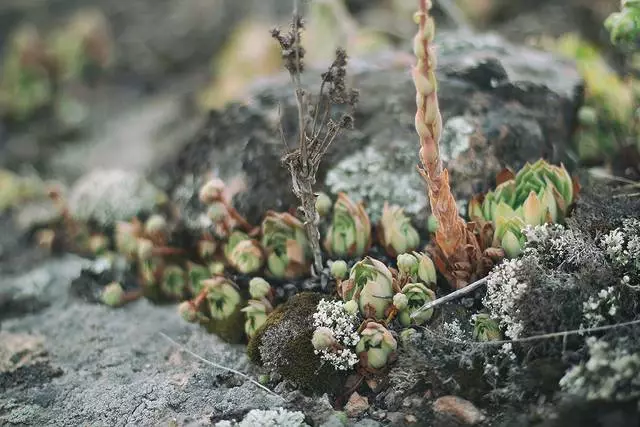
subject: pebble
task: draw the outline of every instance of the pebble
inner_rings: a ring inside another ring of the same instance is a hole
[[[369,409],[369,403],[367,398],[360,395],[356,392],[355,392],[350,396],[349,400],[345,406],[345,411],[348,416],[352,418],[357,417],[361,415]]]
[[[466,425],[476,425],[484,421],[486,418],[482,412],[474,405],[470,402],[457,396],[444,396],[437,399],[434,403],[433,408],[436,414],[449,415]]]

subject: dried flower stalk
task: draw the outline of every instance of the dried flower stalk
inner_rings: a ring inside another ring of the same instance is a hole
[[[290,149],[281,127],[281,136],[288,150],[281,160],[291,172],[293,192],[301,203],[300,209],[304,216],[304,225],[314,257],[314,268],[312,273],[317,274],[322,270],[322,256],[320,242],[320,234],[318,229],[319,215],[316,209],[316,195],[313,190],[316,180],[316,175],[322,158],[341,131],[352,127],[353,119],[351,113],[357,103],[359,92],[347,88],[345,83],[347,58],[346,52],[342,49],[336,50],[336,56],[328,71],[322,74],[322,81],[316,104],[312,106],[307,93],[301,88],[300,75],[304,68],[304,60],[305,51],[300,42],[304,22],[295,9],[289,33],[284,34],[278,29],[272,30],[272,36],[280,44],[285,65],[292,79],[298,112],[298,136],[297,147]],[[333,106],[347,106],[346,111],[334,119],[332,112]]]
[[[432,212],[439,224],[435,237],[435,245],[430,248],[435,264],[454,288],[462,288],[474,280],[483,276],[502,255],[500,249],[490,248],[490,238],[493,234],[486,224],[480,229],[473,223],[467,224],[459,215],[455,199],[450,188],[448,170],[443,168],[439,150],[439,142],[442,131],[442,119],[438,104],[436,75],[435,77],[436,56],[432,45],[435,33],[435,23],[428,10],[432,7],[431,0],[419,0],[419,10],[414,16],[419,28],[414,40],[414,52],[417,58],[417,63],[412,71],[417,94],[416,98],[417,110],[415,120],[415,126],[420,139],[420,156],[422,167],[418,169],[427,184]]]

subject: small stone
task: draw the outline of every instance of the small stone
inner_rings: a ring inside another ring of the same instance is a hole
[[[367,398],[360,395],[356,392],[355,392],[350,396],[349,400],[345,406],[345,411],[347,415],[351,418],[357,417],[361,415],[369,409],[369,403]]]
[[[484,421],[486,418],[482,412],[474,405],[470,402],[457,396],[443,396],[436,400],[433,407],[435,412],[439,414],[452,416],[466,425],[476,425]]]
[[[411,414],[409,414],[405,416],[405,421],[409,424],[414,424],[418,421],[416,416]]]
[[[39,362],[47,360],[47,352],[44,346],[44,337],[37,335],[33,335],[14,333],[4,331],[0,333],[0,372],[11,372],[21,367],[32,365]]]

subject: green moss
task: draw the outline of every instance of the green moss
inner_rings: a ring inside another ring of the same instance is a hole
[[[337,372],[329,365],[323,365],[320,359],[314,352],[311,342],[311,338],[314,330],[312,316],[319,302],[325,295],[316,293],[304,292],[295,296],[279,307],[272,313],[264,324],[250,341],[247,352],[251,360],[270,369],[279,373],[285,379],[295,384],[306,392],[322,394],[336,392],[343,383],[344,377]]]
[[[244,314],[240,309],[246,305],[246,302],[244,301],[237,305],[236,309],[230,316],[223,320],[213,319],[203,325],[209,333],[214,333],[226,342],[233,344],[241,343],[245,337],[244,328],[245,318]]]

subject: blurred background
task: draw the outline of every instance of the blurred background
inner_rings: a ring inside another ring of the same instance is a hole
[[[19,178],[55,179],[68,184],[95,167],[114,167],[147,171],[174,154],[202,128],[206,115],[230,102],[249,102],[253,87],[283,77],[278,49],[268,34],[274,24],[286,25],[292,11],[292,0],[1,0],[0,11],[0,190]],[[638,129],[636,115],[636,79],[638,61],[631,53],[612,46],[603,23],[607,16],[620,8],[619,0],[448,0],[434,2],[439,31],[467,31],[471,39],[475,32],[497,32],[515,43],[538,46],[575,60],[586,82],[585,103],[574,140],[576,152],[583,164],[609,167],[621,158],[638,162]],[[309,24],[305,37],[309,65],[325,66],[337,45],[345,45],[356,67],[359,59],[387,51],[410,51],[410,41],[415,29],[411,17],[417,2],[410,0],[300,0]],[[0,210],[21,196],[14,192],[0,191]]]

